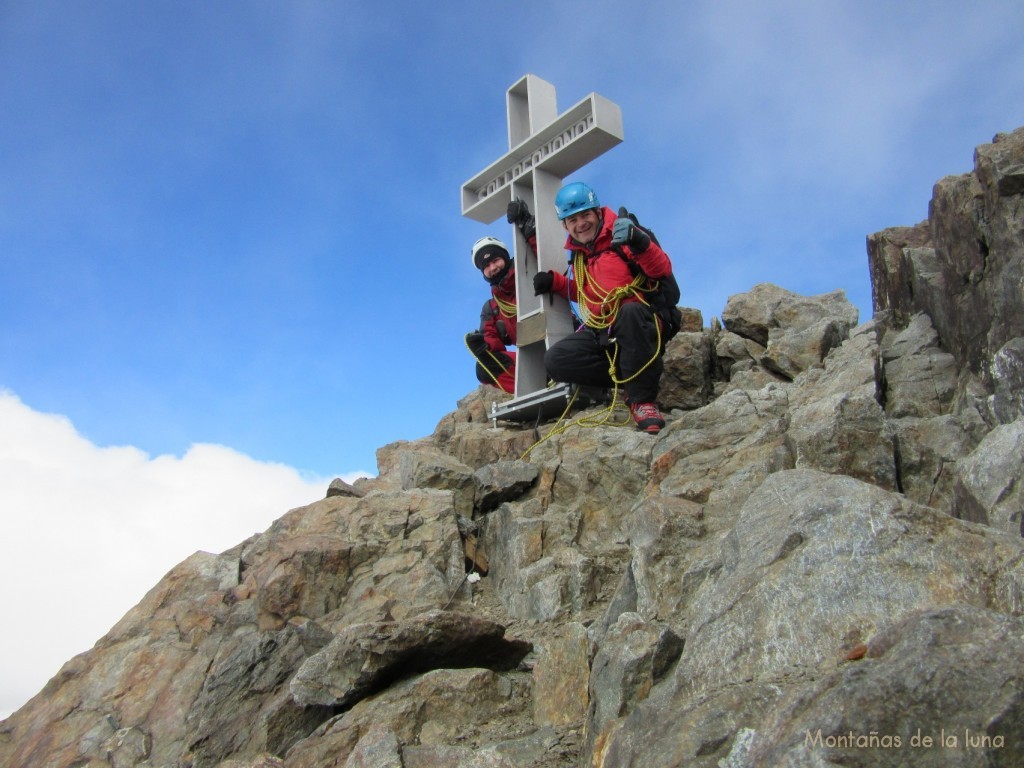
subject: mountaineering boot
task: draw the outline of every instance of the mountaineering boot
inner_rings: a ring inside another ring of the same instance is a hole
[[[657,434],[665,425],[664,419],[657,405],[651,401],[647,403],[629,403],[628,406],[631,414],[639,429],[651,434]]]

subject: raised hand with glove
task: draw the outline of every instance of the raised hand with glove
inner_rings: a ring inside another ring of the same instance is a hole
[[[468,347],[474,356],[479,357],[485,353],[488,349],[484,334],[479,331],[473,331],[466,334],[465,339],[466,346]]]
[[[506,216],[508,223],[515,225],[523,235],[528,240],[534,236],[536,232],[535,217],[532,215],[526,202],[520,198],[516,198],[507,205]]]
[[[627,245],[634,254],[644,253],[650,245],[652,237],[637,225],[635,217],[631,216],[625,208],[620,208],[613,226],[611,245],[616,246]]]

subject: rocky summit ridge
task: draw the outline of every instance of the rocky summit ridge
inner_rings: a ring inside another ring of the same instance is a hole
[[[266,531],[221,554],[196,553],[173,569],[92,649],[70,660],[37,696],[0,725],[2,768],[314,768],[381,768],[623,766],[1019,766],[1024,758],[1024,128],[976,148],[974,171],[937,182],[926,222],[873,234],[867,239],[875,315],[863,323],[842,291],[808,298],[765,283],[733,298],[709,328],[695,311],[667,350],[662,400],[670,423],[657,437],[608,424],[598,407],[572,415],[577,423],[559,430],[490,423],[491,389],[474,390],[428,436],[378,449],[379,477],[349,485],[335,480],[324,499],[286,513]]]

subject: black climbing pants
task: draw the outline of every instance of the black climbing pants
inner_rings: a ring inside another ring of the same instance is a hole
[[[477,358],[476,375],[478,381],[485,384],[493,384],[504,372],[513,370],[515,362],[506,352],[490,352],[485,351]]]
[[[622,386],[631,403],[656,402],[663,366],[663,350],[659,349],[657,321],[651,309],[643,304],[637,302],[622,305],[607,335],[586,327],[559,341],[546,351],[544,360],[548,375],[558,382],[605,388],[614,386],[609,371],[609,355],[614,354],[618,346],[616,377],[619,381],[633,379]],[[643,367],[642,373],[634,376]]]

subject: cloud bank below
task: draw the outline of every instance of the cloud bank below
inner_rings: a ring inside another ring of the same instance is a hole
[[[196,551],[221,552],[262,531],[288,510],[323,497],[330,478],[310,478],[289,466],[259,461],[221,445],[195,444],[182,456],[152,456],[134,447],[98,447],[80,434],[66,417],[34,411],[11,392],[0,390],[0,511],[4,525],[0,580],[4,586],[2,604],[8,628],[0,640],[0,717],[6,717],[41,689],[67,659],[90,648],[175,565]],[[373,473],[358,471],[342,476],[348,482]]]

